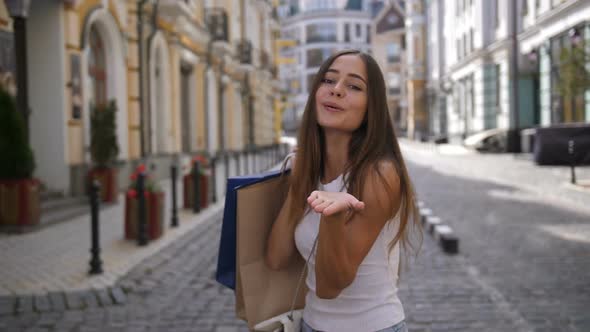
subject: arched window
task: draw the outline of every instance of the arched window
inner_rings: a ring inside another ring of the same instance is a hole
[[[107,104],[107,93],[106,89],[107,85],[107,77],[105,53],[105,48],[104,43],[95,25],[93,25],[90,30],[89,35],[89,41],[90,49],[88,65],[88,70],[92,86],[91,91],[90,102],[94,105]]]

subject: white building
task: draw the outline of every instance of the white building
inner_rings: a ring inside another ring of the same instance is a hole
[[[590,90],[568,102],[559,93],[556,86],[558,74],[560,52],[562,48],[575,47],[577,41],[580,47],[586,47],[586,53],[590,55],[590,1],[584,0],[527,0],[522,3],[522,30],[518,36],[521,54],[526,55],[530,69],[529,75],[533,83],[531,89],[534,97],[533,101],[536,106],[533,116],[537,124],[545,126],[557,123],[583,122],[590,123]]]
[[[294,46],[286,47],[281,50],[281,57],[294,60],[289,63],[284,63],[280,69],[280,77],[283,84],[283,88],[289,96],[284,117],[285,129],[289,131],[295,131],[298,121],[303,113],[312,81],[322,62],[335,52],[346,49],[358,49],[365,52],[370,52],[370,32],[371,20],[368,1],[358,0],[354,1],[330,0],[317,1],[307,0],[287,0],[282,3],[279,14],[282,18],[281,27],[281,39],[294,40]]]
[[[445,0],[430,0],[426,9],[427,33],[427,68],[426,73],[427,87],[427,108],[429,112],[430,124],[430,132],[436,137],[445,136],[447,133],[446,93],[445,80],[445,67],[446,63],[445,55],[446,45],[444,42],[444,24]]]
[[[545,126],[557,123],[590,122],[590,93],[586,93],[564,103],[556,88],[559,52],[564,47],[571,47],[572,36],[586,41],[585,46],[590,52],[590,34],[588,20],[590,16],[590,1],[578,0],[523,0],[515,2],[511,0],[460,0],[456,1],[428,0],[427,4],[428,24],[428,81],[429,111],[432,122],[431,130],[436,134],[447,134],[451,139],[463,137],[489,129],[522,129],[538,125]],[[518,99],[516,117],[511,109],[512,101],[511,56],[513,31],[512,20],[514,12],[516,14],[517,52],[517,75]]]

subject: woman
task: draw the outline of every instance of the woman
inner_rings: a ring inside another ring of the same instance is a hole
[[[302,331],[406,331],[403,308],[397,296],[397,283],[400,260],[400,242],[404,249],[409,243],[409,226],[418,225],[412,187],[394,132],[387,107],[385,82],[378,65],[370,55],[356,51],[344,51],[329,58],[320,68],[315,78],[301,124],[289,193],[268,238],[265,263],[272,269],[282,269],[297,255],[307,258],[311,252],[317,236],[316,252],[310,259],[306,283],[309,289],[303,314]]]

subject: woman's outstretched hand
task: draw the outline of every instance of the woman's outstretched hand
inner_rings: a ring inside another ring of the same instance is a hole
[[[341,213],[348,213],[359,212],[363,210],[365,206],[364,202],[360,201],[356,198],[348,193],[338,192],[313,191],[306,200],[310,206],[315,212],[320,213],[324,216],[332,216]]]

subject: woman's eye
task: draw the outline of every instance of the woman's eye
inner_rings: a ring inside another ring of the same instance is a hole
[[[334,80],[332,80],[328,78],[324,78],[323,80],[322,78],[322,83],[325,83],[330,84],[334,83]]]
[[[353,85],[349,85],[349,86],[351,89],[360,91],[362,90],[359,86]]]

